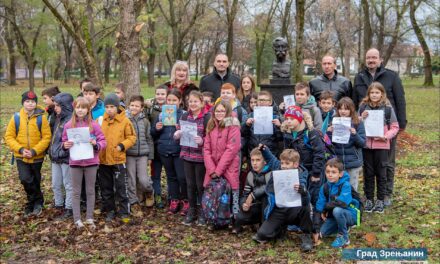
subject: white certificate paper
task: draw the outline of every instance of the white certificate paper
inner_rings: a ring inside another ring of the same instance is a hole
[[[75,161],[80,160],[90,159],[94,157],[93,148],[92,144],[90,142],[90,136],[89,127],[83,127],[79,128],[73,128],[67,129],[67,133],[68,141],[72,141],[74,144],[69,150],[70,158]]]
[[[332,142],[342,144],[347,144],[349,141],[351,133],[350,128],[351,130],[351,118],[349,117],[334,117],[332,121],[333,132],[332,133]]]
[[[366,136],[369,137],[383,137],[384,135],[384,111],[382,110],[366,110],[368,113],[368,117],[364,120]]]
[[[285,105],[285,109],[286,109],[291,106],[295,106],[295,99],[294,95],[287,95],[283,96],[283,97]]]
[[[180,145],[183,146],[192,147],[197,148],[198,146],[194,139],[195,136],[197,136],[197,124],[192,122],[184,121],[180,121],[180,126],[182,133],[180,140]]]
[[[254,134],[260,134],[269,135],[273,134],[273,126],[272,122],[273,118],[273,107],[269,106],[270,107],[255,107],[254,112]]]
[[[273,176],[275,196],[275,201],[277,206],[281,208],[288,207],[295,207],[302,206],[301,195],[294,189],[294,185],[299,183],[299,174],[297,169],[293,169],[291,170],[283,170],[273,171]]]

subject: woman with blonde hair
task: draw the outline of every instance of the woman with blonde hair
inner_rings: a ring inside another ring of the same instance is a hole
[[[186,110],[188,109],[188,105],[187,100],[190,92],[194,90],[199,90],[199,88],[190,80],[189,67],[188,63],[186,61],[182,61],[178,60],[174,64],[171,71],[170,81],[164,83],[168,88],[168,90],[176,89],[180,91],[183,99],[182,102],[183,109]]]

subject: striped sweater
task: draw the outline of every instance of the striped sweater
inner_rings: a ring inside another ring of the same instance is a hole
[[[204,108],[197,116],[193,116],[192,112],[190,111],[182,115],[181,120],[191,122],[197,124],[197,135],[204,138],[206,134],[206,129],[205,127],[210,117],[210,113],[206,112]],[[203,143],[196,148],[192,147],[182,146],[181,147],[180,157],[184,160],[193,162],[202,163],[204,162],[203,149]],[[180,129],[180,127],[177,128]]]

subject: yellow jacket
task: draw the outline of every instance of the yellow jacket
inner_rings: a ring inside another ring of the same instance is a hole
[[[49,124],[45,115],[42,119],[41,134],[37,124],[37,116],[44,115],[45,111],[41,106],[37,106],[32,116],[28,117],[28,116],[23,107],[19,112],[20,116],[20,124],[18,134],[16,131],[14,116],[12,116],[8,124],[5,136],[5,142],[14,153],[14,156],[26,163],[32,163],[44,160],[45,152],[50,143],[51,137],[51,132]],[[28,149],[32,151],[34,155],[29,159],[22,156],[22,149]]]
[[[122,111],[112,119],[111,119],[106,112],[103,117],[103,122],[101,128],[105,136],[107,143],[107,147],[101,151],[99,156],[100,160],[100,164],[109,165],[122,164],[126,162],[126,150],[133,146],[136,142],[136,133],[130,120],[126,116],[125,110],[121,107],[118,108]],[[118,145],[123,147],[123,151],[118,151],[117,148]]]

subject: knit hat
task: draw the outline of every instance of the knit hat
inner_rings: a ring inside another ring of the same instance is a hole
[[[32,91],[27,91],[22,94],[22,106],[23,104],[26,100],[34,100],[37,104],[38,100],[37,95]]]
[[[104,104],[105,106],[108,105],[113,105],[117,107],[118,107],[120,103],[120,99],[119,98],[116,94],[112,93],[111,93],[107,95],[104,100]]]
[[[284,116],[285,118],[290,117],[296,119],[300,124],[303,120],[304,116],[300,107],[296,106],[290,106],[285,112]]]

